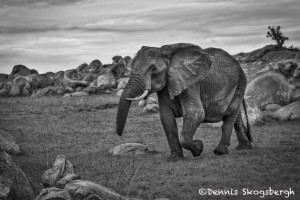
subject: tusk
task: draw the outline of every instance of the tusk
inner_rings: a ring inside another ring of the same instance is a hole
[[[145,90],[141,96],[133,98],[126,98],[127,100],[132,101],[138,101],[144,99],[147,95],[149,91],[150,90]]]

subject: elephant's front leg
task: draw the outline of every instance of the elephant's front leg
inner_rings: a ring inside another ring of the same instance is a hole
[[[205,113],[202,104],[199,93],[200,89],[197,89],[197,85],[192,88],[188,89],[181,94],[180,97],[182,107],[183,111],[183,125],[182,130],[179,137],[181,146],[186,149],[190,150],[194,157],[198,156],[202,153],[203,149],[203,144],[201,140],[193,140],[193,137],[199,125],[203,122],[205,117]]]
[[[159,94],[158,92],[159,109],[160,119],[167,138],[171,151],[171,155],[168,161],[176,161],[180,160],[184,158],[181,145],[180,144],[178,136],[178,130],[174,112],[175,111],[171,108],[176,105],[172,106],[173,102],[169,99],[168,94],[161,92]]]

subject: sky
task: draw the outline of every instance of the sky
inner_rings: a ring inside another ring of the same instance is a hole
[[[55,72],[62,70],[73,69],[83,63],[88,63],[97,58],[104,64],[112,63],[112,57],[116,55],[133,57],[136,52],[143,46],[152,46],[159,47],[166,44],[182,42],[197,44],[203,48],[212,47],[222,48],[231,54],[236,54],[240,52],[249,52],[269,44],[276,44],[270,38],[266,38],[266,33],[269,25],[275,26],[280,25],[283,33],[290,40],[284,45],[289,46],[300,47],[300,0],[294,0],[166,0],[58,0],[0,0],[0,73],[10,74],[14,65],[22,64],[41,73],[50,71]]]

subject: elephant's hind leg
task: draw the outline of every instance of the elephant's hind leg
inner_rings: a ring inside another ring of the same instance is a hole
[[[246,136],[246,128],[243,122],[241,112],[240,110],[237,117],[237,119],[234,124],[234,128],[237,136],[238,142],[238,144],[236,148],[234,149],[238,150],[247,149],[252,149],[252,146],[249,140]]]

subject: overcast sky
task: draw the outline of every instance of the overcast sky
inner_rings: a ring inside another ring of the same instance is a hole
[[[84,62],[89,63],[95,59],[101,60],[103,64],[110,63],[113,55],[132,56],[143,46],[160,46],[170,43],[185,42],[197,44],[204,48],[209,47],[215,47],[222,48],[232,54],[251,51],[268,44],[275,43],[266,37],[267,27],[271,25],[281,25],[283,33],[291,39],[285,44],[300,47],[300,0],[294,0],[179,0],[64,0],[0,0],[0,73],[10,73],[14,65],[21,64],[36,69],[41,73],[75,68]]]

